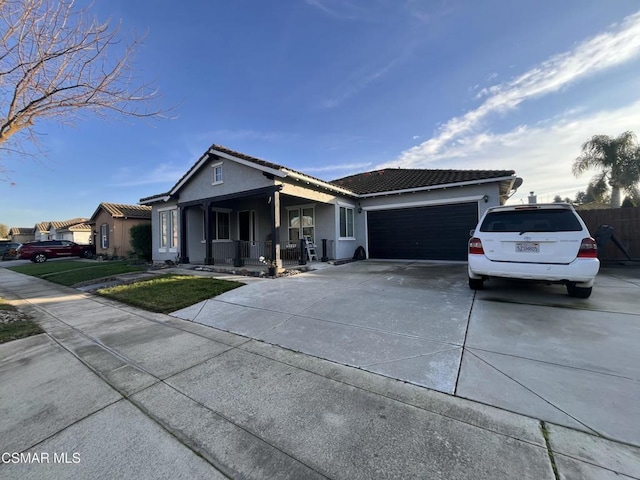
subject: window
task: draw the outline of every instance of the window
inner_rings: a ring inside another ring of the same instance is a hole
[[[214,210],[212,213],[211,223],[211,240],[230,240],[230,212]],[[206,239],[206,219],[203,215],[203,239]]]
[[[178,209],[160,211],[160,248],[167,249],[177,249],[178,241]]]
[[[354,238],[354,209],[349,207],[344,207],[340,206],[340,238]]]
[[[524,208],[515,210],[491,212],[487,214],[481,226],[480,231],[485,232],[548,232],[571,231],[581,231],[582,227],[573,212],[567,209],[544,209],[528,208]]]
[[[309,236],[313,239],[315,238],[314,232],[315,222],[315,212],[313,207],[307,207],[299,208],[288,208],[288,240],[290,244],[298,244],[299,239]]]
[[[222,163],[220,163],[212,165],[213,171],[213,183],[211,184],[216,184],[223,183],[222,170]]]
[[[215,221],[216,229],[214,239],[219,240],[226,240],[230,239],[230,215],[228,212],[224,212],[216,211],[216,223]]]
[[[107,224],[102,224],[100,227],[100,244],[102,249],[108,249],[109,247],[109,225]]]

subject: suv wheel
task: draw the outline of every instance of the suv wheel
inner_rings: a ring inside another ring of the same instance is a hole
[[[46,262],[47,258],[47,256],[43,253],[37,253],[31,258],[32,262],[37,263],[42,263]]]
[[[82,256],[85,258],[89,259],[93,258],[93,253],[89,250],[85,250]]]
[[[484,288],[484,281],[482,278],[476,279],[469,277],[469,285],[470,289],[475,290],[480,290]]]
[[[570,283],[566,285],[567,289],[568,295],[573,297],[580,298],[589,298],[592,292],[592,287],[577,287],[574,283]]]

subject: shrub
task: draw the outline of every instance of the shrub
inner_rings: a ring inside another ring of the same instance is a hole
[[[139,224],[130,228],[131,245],[135,254],[147,261],[151,261],[152,257],[152,235],[151,224]]]

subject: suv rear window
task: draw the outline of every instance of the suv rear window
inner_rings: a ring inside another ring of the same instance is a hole
[[[564,209],[537,209],[535,210],[516,210],[493,212],[488,213],[481,226],[480,231],[485,232],[547,232],[570,231],[581,231],[582,227],[572,210]]]

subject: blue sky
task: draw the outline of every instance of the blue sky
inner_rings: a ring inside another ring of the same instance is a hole
[[[136,203],[143,197],[167,191],[213,142],[328,180],[381,167],[486,169],[513,169],[525,182],[511,201],[520,202],[533,189],[542,201],[552,201],[554,194],[572,197],[587,184],[590,174],[575,180],[570,168],[582,143],[595,134],[617,135],[629,129],[640,135],[640,4],[634,0],[540,0],[533,2],[502,0],[291,0],[165,1],[95,0],[93,10],[100,18],[121,21],[123,35],[146,35],[133,65],[140,81],[152,81],[162,93],[161,106],[173,106],[174,119],[149,121],[81,116],[71,126],[44,122],[36,126],[46,155],[37,160],[14,157],[4,152],[0,158],[9,171],[10,179],[0,182],[0,222],[12,226],[32,226],[37,222],[90,216],[100,202]]]

